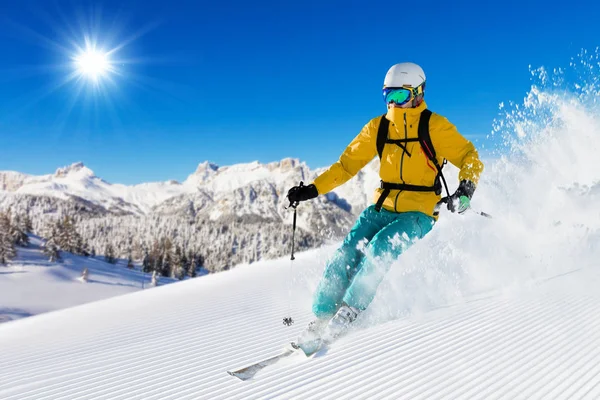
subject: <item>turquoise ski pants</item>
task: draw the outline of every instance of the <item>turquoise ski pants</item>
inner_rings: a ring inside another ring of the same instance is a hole
[[[413,212],[395,213],[382,209],[378,213],[373,205],[362,212],[355,224],[341,246],[327,263],[323,276],[314,295],[313,312],[318,318],[331,318],[343,303],[364,311],[374,298],[379,285],[388,271],[392,262],[416,240],[424,237],[432,228],[435,222],[433,218],[421,212]]]

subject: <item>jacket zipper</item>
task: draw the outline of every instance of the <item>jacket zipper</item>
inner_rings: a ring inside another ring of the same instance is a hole
[[[404,182],[405,184],[403,177],[403,162],[406,151],[404,147],[402,147],[401,165],[400,168],[400,178],[403,184]],[[407,140],[407,127],[406,112],[404,115],[404,126],[405,140]]]
[[[401,158],[400,174],[400,178],[403,184],[404,182],[405,184],[403,177],[403,162],[406,151],[406,150],[403,146],[403,150]],[[407,125],[406,112],[404,115],[404,126],[405,140],[409,139],[408,138],[407,133]],[[397,212],[397,204],[398,198],[400,194],[403,191],[399,190],[395,198],[394,207],[395,212]]]

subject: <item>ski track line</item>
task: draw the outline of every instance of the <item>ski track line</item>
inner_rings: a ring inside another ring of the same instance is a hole
[[[474,391],[483,391],[490,385],[486,385],[483,389],[484,382],[491,376],[495,377],[494,381],[496,382],[505,377],[507,373],[511,374],[512,370],[503,373],[506,374],[498,377],[495,370],[500,366],[494,365],[490,366],[488,363],[485,372],[479,371],[479,374],[465,385],[460,388],[461,392],[454,392],[458,397],[471,398],[475,395]],[[543,341],[538,341],[536,346],[526,347],[527,345],[531,346],[531,342],[535,342],[537,338],[535,336],[531,337],[524,337],[522,345],[513,351],[520,355],[519,360],[545,344]],[[501,359],[508,359],[501,365],[514,363],[514,360],[504,354]],[[528,329],[528,333],[535,333],[537,327],[533,326]],[[555,332],[551,337],[559,336],[561,332]],[[555,316],[555,319],[561,320],[559,319],[563,316]],[[522,351],[523,347],[527,349],[525,352]]]
[[[235,391],[231,391],[230,388],[223,388],[220,390],[215,391],[213,388],[211,394],[211,398],[215,398],[216,395],[221,392],[226,391],[228,392],[226,398],[231,398],[230,396],[234,394]],[[410,329],[414,330],[415,329],[419,329],[421,328],[416,328],[414,327],[416,326],[411,324],[403,328],[403,330]],[[243,386],[239,386],[239,390],[244,391],[247,389]],[[291,371],[282,372],[282,374],[288,375],[292,373]],[[285,377],[286,382],[289,383],[289,375],[286,379]],[[312,362],[316,362],[318,360],[313,358]],[[245,383],[239,382],[239,384],[243,384]]]
[[[127,333],[131,335],[139,335],[155,328],[176,325],[174,323],[182,319],[186,319],[201,312],[206,320],[214,322],[215,316],[222,316],[222,310],[216,309],[209,313],[205,310],[192,309],[182,314],[181,313],[173,314],[171,309],[159,310],[155,310],[152,312],[162,314],[168,317],[154,318],[155,324],[148,324],[148,314],[140,316],[138,320],[128,319],[129,324],[125,326],[120,326],[121,330],[115,331],[112,327],[106,328],[101,332],[95,331],[89,339],[96,342],[116,336],[122,333]],[[61,335],[62,341],[56,344],[64,348],[72,348],[74,339],[79,339],[79,332],[71,332],[71,336],[66,337]],[[30,350],[29,354],[25,353],[19,353],[20,349],[11,348],[17,358],[22,359],[29,356],[32,359],[39,360],[39,355],[34,350]],[[3,361],[7,359],[9,360],[6,364],[12,367],[16,366],[10,363],[10,354],[3,353]],[[131,326],[141,326],[137,331],[131,329]],[[284,307],[280,307],[278,311],[283,312]],[[56,352],[62,350],[59,346]],[[232,316],[232,322],[236,317]],[[146,322],[144,325],[138,322]],[[26,362],[27,358],[23,361]]]
[[[128,351],[117,355],[117,357],[126,358],[143,358],[150,362],[153,358],[148,359],[147,352],[152,351],[148,348],[154,345],[158,345],[165,340],[163,337],[157,337],[155,338],[146,338],[143,343],[140,343],[135,346],[127,346]],[[70,361],[69,366],[65,369],[77,369],[107,360],[111,361],[116,357],[111,354],[105,354],[102,348],[89,355],[95,355],[94,353],[105,356],[99,358],[95,358],[91,362],[87,357],[84,364],[73,363],[71,359],[71,354],[61,357],[57,354],[54,359],[52,354],[46,357],[53,362],[58,361],[62,358],[66,360]],[[194,330],[188,330],[185,335],[179,335],[183,342],[177,347],[186,348],[190,351],[195,350],[185,343],[187,338],[192,339],[202,333],[194,332]],[[47,373],[52,374],[66,370],[56,369],[56,366],[47,366],[45,367],[52,370]],[[29,381],[32,378],[23,378],[20,369],[14,372],[14,376],[21,376],[21,380]],[[195,345],[205,351],[207,347],[200,344]],[[45,358],[38,361],[38,368],[40,368],[40,362],[45,361]],[[106,364],[100,367],[104,371],[106,371]],[[110,346],[108,342],[106,347],[111,348],[115,347],[115,345]],[[11,382],[18,382],[20,379],[16,379]],[[178,348],[171,347],[172,350],[177,350]],[[29,372],[38,372],[34,370]],[[7,378],[11,378],[10,374]],[[208,350],[214,350],[210,348]],[[155,357],[161,357],[160,355]],[[45,365],[41,365],[43,368]]]
[[[585,388],[583,387],[578,391],[582,392],[580,399],[588,399],[592,397],[587,397],[591,394],[590,393],[597,389],[600,385],[600,379],[596,379],[596,383],[592,384],[592,379],[600,376],[600,371],[599,371],[590,379],[589,384],[589,389],[584,392]],[[593,366],[597,369],[598,369],[598,365]],[[600,398],[600,396],[597,396],[595,399]]]
[[[421,327],[419,327],[413,324],[410,324],[402,328],[403,331],[408,330],[412,330],[421,329]],[[286,375],[291,372],[289,371],[285,372],[281,372],[283,373],[287,374]],[[315,362],[318,360],[316,359],[315,359],[311,362]],[[244,390],[243,386],[239,389]],[[217,394],[213,392],[212,394],[214,395]],[[233,393],[229,393],[230,395]],[[222,389],[225,390],[227,389]]]
[[[43,356],[38,355],[35,360],[29,359],[10,366],[16,376],[20,375],[20,371],[16,371],[20,366],[24,366],[28,367],[33,361],[37,364],[48,359],[54,362],[60,361],[61,359],[70,360],[71,357],[80,353],[80,348],[75,348],[70,352],[52,351]],[[88,353],[90,355],[94,355],[94,353],[104,353],[106,348],[112,348],[114,345],[114,337],[120,337],[124,344],[129,336],[134,337],[140,337],[141,333],[146,331],[143,327],[137,331],[132,333],[122,334],[117,333],[108,338],[105,338],[99,342],[94,342],[93,347],[98,349],[94,352]],[[185,333],[193,334],[202,337],[204,335],[218,333],[224,329],[228,329],[239,324],[238,320],[232,319],[226,325],[216,324],[217,326],[206,329],[202,327],[188,328]],[[136,341],[127,347],[132,347],[133,352],[139,350],[134,347],[147,347],[152,340],[160,341],[164,341],[163,336],[168,333],[173,332],[177,332],[181,333],[182,327],[173,327],[171,330],[161,331],[156,335],[161,337],[152,338],[151,333],[148,334],[143,343]],[[272,321],[275,319],[271,316],[264,316],[260,321]],[[83,343],[82,347],[90,348],[89,344]],[[72,342],[70,348],[74,347]],[[201,325],[201,321],[200,323],[195,326]],[[214,322],[210,325],[215,325]]]
[[[581,398],[584,399],[597,399],[598,397],[593,395],[592,393],[595,391],[599,391],[597,390],[600,386],[600,381],[598,381],[592,386],[591,386],[589,390],[584,393],[583,394]]]
[[[522,387],[525,382],[533,380],[537,376],[536,382],[542,385],[543,390],[538,390],[534,393],[530,393],[528,397],[534,398],[536,396],[543,399],[551,397],[549,392],[553,392],[557,390],[563,381],[561,375],[564,377],[565,371],[571,371],[570,376],[573,374],[572,366],[580,361],[587,354],[591,354],[588,349],[595,349],[591,346],[599,341],[593,335],[589,335],[585,328],[578,324],[576,328],[570,323],[571,328],[567,332],[563,332],[562,340],[553,347],[554,352],[547,356],[544,363],[539,363],[532,360],[527,364],[521,366],[516,372],[522,372],[515,379],[520,378],[520,382],[514,383],[514,378],[512,387],[505,387],[503,392],[497,392],[497,398],[515,398],[519,393],[524,397],[532,388]],[[586,328],[598,327],[600,324],[600,320],[596,320]],[[572,333],[573,337],[565,338],[567,333]],[[581,348],[581,344],[585,344],[585,348]],[[580,347],[578,351],[576,347]]]
[[[402,336],[396,340],[400,346],[406,346],[417,342],[422,338],[433,335],[437,332],[451,330],[454,326],[459,325],[465,320],[471,320],[475,323],[479,314],[471,310],[460,321],[453,320],[439,328],[432,331],[427,329],[428,326],[418,326],[415,328],[419,331],[420,335],[416,337],[409,336],[406,338]],[[374,358],[380,354],[384,354],[388,352],[389,344],[383,349],[378,349],[380,353],[374,353],[372,347],[365,344],[355,352],[353,352],[351,357],[355,364],[363,360],[368,360]],[[332,357],[328,364],[321,362],[319,367],[313,366],[310,371],[318,375],[321,369],[328,369],[338,366],[341,368],[348,365],[347,358],[341,354],[334,359],[332,352],[327,355]],[[378,340],[384,340],[387,344],[390,337],[397,337],[398,334],[391,330],[391,334],[378,336]],[[488,304],[480,308],[484,310],[476,309],[480,313],[485,313],[489,308]],[[272,395],[283,394],[276,391],[273,391],[274,387],[270,386],[267,390],[270,390]],[[294,374],[294,371],[287,370],[280,373],[287,375]],[[290,388],[290,380],[287,378],[283,384]],[[433,321],[430,325],[435,326],[439,322]],[[310,361],[322,361],[319,358]],[[373,348],[381,347],[375,344]],[[302,366],[298,366],[298,368],[307,368]],[[500,303],[499,306],[505,305],[504,303]],[[257,395],[263,394],[260,391]],[[422,333],[424,331],[427,333]]]
[[[73,379],[73,384],[57,383],[52,385],[48,385],[43,388],[46,392],[54,386],[59,390],[63,392],[70,387],[79,387],[88,382],[96,382],[94,389],[98,395],[101,391],[101,387],[111,384],[101,385],[97,385],[96,378],[98,375],[112,383],[110,388],[115,389],[115,380],[123,380],[130,388],[133,381],[127,379],[133,378],[125,373],[129,370],[123,368],[122,363],[118,362],[121,358],[128,364],[138,359],[143,367],[139,367],[136,362],[130,369],[135,369],[135,376],[144,375],[139,379],[148,379],[143,373],[156,368],[155,360],[162,364],[176,360],[176,364],[180,364],[188,361],[199,361],[206,364],[206,358],[202,358],[198,353],[194,352],[195,349],[185,344],[180,344],[178,347],[187,355],[183,356],[178,352],[169,352],[167,356],[158,355],[153,358],[149,358],[144,354],[142,355],[136,354],[137,357],[133,357],[128,353],[119,353],[116,357],[110,354],[105,358],[113,362],[108,364],[100,363],[96,360],[88,364],[94,365],[98,365],[96,368],[78,372],[72,374],[72,378],[77,378],[82,374],[84,379]],[[206,349],[201,343],[194,345],[200,349]],[[35,391],[29,394],[36,396],[42,395]],[[274,338],[272,343],[278,343],[280,339]],[[183,368],[189,368],[190,363],[186,363]],[[77,365],[77,367],[81,367],[85,365]],[[48,394],[55,394],[52,391]],[[198,367],[202,367],[201,363]],[[113,378],[112,382],[109,378]]]
[[[453,388],[463,384],[463,381],[471,381],[473,375],[481,373],[477,368],[481,365],[485,366],[491,356],[490,351],[488,351],[481,354],[481,356],[485,355],[488,359],[479,357],[479,361],[475,363],[471,362],[479,356],[476,354],[469,359],[465,361],[469,364],[466,369],[462,369],[461,372],[460,380],[457,380],[452,384],[445,386],[444,390],[429,394],[430,398],[447,398]],[[494,350],[499,353],[503,350],[511,348],[511,343],[505,340],[504,345],[501,349]],[[446,382],[451,378],[446,378],[445,382]],[[423,395],[428,393],[427,390]],[[430,388],[429,392],[432,392]]]
[[[438,359],[441,354],[438,349],[443,348],[447,348],[447,343],[443,342],[435,342],[436,338],[443,337],[445,331],[452,329],[452,326],[429,335],[423,335],[422,340],[416,341],[409,347],[401,345],[395,347],[392,340],[389,343],[387,352],[383,353],[381,359],[378,357],[373,357],[370,351],[367,352],[363,366],[372,374],[377,375],[378,371],[386,369],[381,367],[381,362],[393,358],[398,365],[394,372],[402,376],[406,380],[409,376],[401,371],[414,371],[420,366],[428,364],[428,360],[433,359]],[[486,320],[490,320],[495,321],[496,318],[488,318],[484,317],[480,319],[473,317],[470,322],[464,323],[459,323],[460,328],[452,331],[455,334],[447,338],[451,341],[466,341],[467,339],[460,334],[463,332],[467,332],[471,331],[471,326],[476,325],[476,331],[484,330]],[[364,383],[352,380],[351,374],[348,378],[352,382],[348,388],[349,391],[355,386],[360,386],[361,391],[375,386],[379,387],[380,383],[376,381],[369,383]],[[328,390],[315,393],[317,399],[321,394],[326,395]],[[432,347],[431,342],[437,343]],[[488,309],[484,313],[489,314]],[[411,362],[411,360],[416,360],[416,362]],[[355,375],[360,376],[360,372]],[[353,360],[358,358],[354,356]],[[390,340],[386,338],[386,342]]]
[[[386,346],[389,347],[389,346],[390,345]],[[333,354],[330,355],[333,356]],[[361,386],[361,388],[362,388],[362,387]]]
[[[496,314],[495,318],[491,318],[490,322],[483,326],[478,326],[473,329],[469,329],[465,335],[461,335],[461,332],[457,332],[452,335],[454,340],[448,340],[439,342],[438,347],[441,347],[441,352],[437,350],[427,358],[415,364],[409,364],[404,368],[408,368],[408,372],[402,375],[401,380],[395,380],[396,384],[404,382],[399,389],[394,389],[393,396],[397,396],[411,394],[405,398],[415,398],[428,388],[422,386],[422,380],[436,382],[435,388],[440,385],[440,374],[444,374],[449,370],[444,367],[450,367],[453,371],[455,364],[464,364],[466,360],[464,354],[472,354],[471,347],[478,346],[482,343],[491,343],[497,341],[498,329],[505,329],[502,333],[507,334],[522,330],[518,326],[508,324],[498,326],[500,318],[515,309],[512,308],[505,310],[502,314]],[[431,380],[422,374],[433,366],[436,366],[431,371]],[[481,355],[476,353],[471,355],[471,359],[475,359]],[[378,393],[385,396],[386,390]],[[387,392],[393,391],[390,387]],[[458,340],[455,336],[459,336]]]
[[[419,361],[423,361],[423,355],[428,354],[435,354],[434,358],[439,360],[439,352],[436,351],[437,347],[445,347],[445,344],[440,344],[435,348],[428,346],[428,342],[425,342],[418,345],[411,346],[411,351],[406,354],[402,359],[407,361],[413,358]],[[485,326],[484,323],[490,319],[492,324],[498,318],[493,316],[485,317],[469,324],[468,330],[473,330],[469,327],[475,323],[479,325],[475,327],[475,332],[482,330]],[[404,368],[413,371],[416,369],[415,367],[424,363],[419,364],[411,363]],[[441,332],[434,335],[428,335],[427,340],[435,340],[441,333]],[[454,336],[459,336],[461,330],[453,330]],[[414,351],[422,347],[426,347],[425,351],[418,352]],[[451,340],[461,342],[462,338],[456,339],[454,338]],[[403,374],[402,377],[406,379],[407,374]],[[463,324],[463,329],[467,324]],[[396,361],[401,361],[396,357]],[[394,349],[391,352],[395,354]],[[388,345],[387,347],[394,347]],[[389,342],[389,339],[385,340]],[[361,386],[362,389],[365,386]]]
[[[414,370],[415,365],[411,364],[410,365],[411,370]],[[403,377],[406,378],[406,374],[403,374]],[[381,394],[381,392],[378,393]],[[403,387],[405,386],[404,384]],[[397,392],[396,395],[397,397]],[[395,371],[397,371],[396,369]],[[457,333],[458,335],[458,332]]]
[[[572,378],[575,371],[577,370],[573,363],[569,364],[569,368],[562,371],[554,377],[555,381],[550,381],[553,383],[545,386],[546,390],[545,392],[541,390],[538,392],[530,394],[529,398],[547,399],[551,398],[556,399],[565,399],[570,398],[562,394],[567,390],[569,386],[574,386],[579,382]],[[576,365],[580,364],[582,360],[586,359],[585,355],[586,349],[582,349],[575,354],[579,355],[575,364]],[[597,346],[599,341],[593,340],[579,342],[580,344],[587,343],[585,344]],[[596,360],[595,364],[598,364],[598,354],[589,353],[595,361]],[[564,375],[567,375],[567,378],[563,378]],[[588,360],[589,363],[592,360]]]
[[[184,364],[177,369],[173,364],[169,364],[170,374],[162,373],[159,375],[163,378],[168,378],[172,375],[181,379],[200,375],[204,372],[213,373],[215,368],[225,371],[225,365],[218,365],[212,364],[210,368],[204,371],[202,367],[208,362],[205,358],[200,358],[196,355],[185,358],[178,354],[175,358],[179,361],[177,364]],[[137,367],[135,376],[120,376],[118,372],[115,372],[123,383],[116,387],[114,381],[110,388],[109,399],[115,399],[120,397],[115,397],[124,391],[126,392],[132,388],[134,383],[141,381],[139,386],[143,388],[152,388],[153,386],[145,381],[147,377],[138,377],[140,369]],[[163,382],[156,385],[161,388],[160,397],[162,399],[170,386],[175,386],[176,390],[182,384],[175,379],[166,381],[171,383],[170,385]],[[216,378],[213,376],[209,376],[203,379],[194,381],[194,386],[202,386],[203,383],[208,382],[214,383],[216,379],[224,381],[230,378],[223,373]],[[93,389],[96,395],[103,393],[102,388],[108,386],[106,385],[96,385]],[[273,345],[281,341],[274,338]],[[220,364],[224,364],[224,360],[220,360]],[[122,386],[123,390],[115,390]],[[127,393],[125,393],[123,398],[127,398]],[[145,398],[149,398],[146,394]],[[191,373],[190,369],[194,370]]]
[[[564,332],[558,331],[546,336],[543,341],[535,341],[535,336],[524,342],[521,346],[522,351],[518,352],[516,348],[512,349],[512,353],[507,354],[513,356],[512,360],[506,354],[496,360],[495,367],[504,366],[504,375],[499,374],[497,380],[486,385],[485,389],[478,392],[478,396],[484,399],[499,398],[506,398],[510,399],[515,397],[505,397],[502,393],[494,392],[495,390],[510,389],[515,379],[527,377],[517,374],[530,365],[535,363],[536,368],[539,364],[534,362],[539,359],[545,362],[549,362],[548,349],[561,350],[561,340]],[[505,369],[510,365],[514,366],[514,369]],[[537,385],[542,385],[542,381],[535,381]],[[506,360],[501,363],[496,362],[499,360]],[[560,322],[560,317],[554,316]],[[566,343],[562,343],[563,348]],[[536,390],[540,390],[539,386]]]
[[[576,398],[575,393],[582,392],[589,383],[600,374],[600,371],[598,371],[598,366],[600,363],[598,360],[598,353],[595,358],[597,360],[595,363],[587,362],[589,367],[586,371],[581,377],[579,386],[576,386],[574,383],[568,384],[563,393],[567,393],[562,398],[568,399],[572,399]],[[587,379],[584,379],[587,375]]]
[[[475,339],[481,337],[485,338],[490,326],[496,324],[499,314],[496,314],[489,318],[489,324],[482,320],[472,328],[470,326],[461,331],[453,331],[451,336],[441,336],[447,341],[436,341],[436,337],[427,338],[431,341],[437,342],[437,346],[432,348],[424,343],[424,347],[430,351],[415,354],[411,351],[414,359],[419,360],[415,363],[408,363],[409,360],[394,358],[399,361],[402,360],[403,368],[394,370],[395,373],[399,373],[405,369],[409,371],[401,374],[401,379],[394,381],[395,385],[387,389],[387,391],[393,391],[397,399],[401,394],[406,394],[408,389],[417,384],[425,378],[420,377],[422,371],[434,364],[438,371],[444,364],[456,362],[455,354],[468,344],[472,344]],[[370,373],[377,375],[381,367],[375,362],[373,368],[369,368]],[[382,391],[377,388],[377,396],[385,396],[386,390]],[[430,357],[424,358],[423,354],[432,353]],[[465,330],[469,335],[460,335]],[[446,349],[439,353],[438,348]],[[415,394],[413,393],[411,397],[406,397],[413,399]],[[405,382],[397,389],[401,382]],[[453,344],[453,348],[448,346]],[[365,389],[362,385],[360,389]],[[408,391],[409,394],[414,391]]]
[[[120,364],[117,363],[112,370],[115,370],[118,375],[125,381],[126,377],[123,373],[123,369]],[[192,352],[192,355],[182,360],[181,357],[176,354],[168,359],[179,358],[181,362],[188,358],[192,361],[199,359],[200,357]],[[79,386],[86,381],[94,381],[94,376],[90,377],[89,374],[90,371],[86,371],[87,380],[78,380],[75,385]],[[107,366],[105,365],[99,367],[102,374],[105,378],[107,375]],[[189,345],[181,345],[183,350],[187,350],[186,353],[190,353]],[[142,356],[143,360],[146,364],[151,364],[151,360],[146,357]],[[136,375],[140,375],[141,372],[145,372],[143,368],[137,368]],[[281,341],[280,336],[278,336],[272,339],[274,343]],[[127,354],[121,356],[131,362],[131,357]],[[61,390],[65,390],[65,385],[56,384],[61,386]],[[94,386],[95,391],[98,393],[97,389],[99,389],[98,385]],[[198,347],[206,348],[202,344],[198,344]],[[205,358],[200,360],[203,362],[207,362]],[[238,357],[234,352],[233,357]],[[131,384],[131,380],[127,383]],[[162,362],[165,360],[161,358]],[[151,366],[146,369],[152,368]],[[146,377],[141,379],[147,379]],[[223,371],[225,368],[223,366]],[[200,368],[202,365],[199,365]],[[114,390],[114,384],[113,387]]]
[[[475,353],[467,360],[463,359],[463,363],[469,364],[464,368],[460,368],[460,380],[456,378],[454,383],[445,386],[443,390],[436,390],[436,393],[429,393],[427,398],[447,398],[450,394],[453,388],[460,385],[464,385],[463,381],[471,382],[474,378],[471,377],[475,374],[480,374],[481,370],[476,367],[483,368],[488,364],[488,360],[481,357],[486,356],[490,358],[493,353],[499,353],[501,350],[506,349],[510,350],[513,342],[507,341],[505,335],[503,335],[500,340],[503,344],[501,349],[491,346],[494,350],[489,350],[479,354]],[[515,327],[508,332],[514,332],[517,328],[519,334],[527,328],[527,325],[519,324],[523,319],[522,316],[515,319],[508,315],[506,319],[506,325],[513,326]],[[541,318],[527,320],[530,322],[539,320]],[[489,339],[488,343],[495,341],[497,339]],[[507,328],[500,324],[499,329]],[[475,359],[480,359],[475,363],[471,362]],[[424,395],[432,391],[430,390],[420,395]],[[446,382],[451,378],[448,378],[442,382]],[[557,304],[561,300],[556,300]],[[520,310],[516,309],[512,313]],[[544,305],[540,305],[542,308]]]
[[[143,351],[142,348],[145,348],[152,344],[154,344],[151,339],[145,339],[144,343],[140,343],[129,350],[133,350],[131,352],[139,355],[140,351]],[[46,357],[53,362],[57,362],[56,358],[61,358],[56,356],[52,353]],[[72,361],[70,358],[72,354],[68,354],[63,357],[65,360]],[[191,331],[187,333],[195,337],[198,335],[198,332],[191,332]],[[100,346],[110,348],[111,341],[105,344],[105,346]],[[164,341],[164,338],[158,337],[154,340],[159,341]],[[99,349],[96,353],[103,353],[104,351],[103,349]],[[52,372],[56,372],[56,367],[52,365]],[[36,360],[36,364],[40,364],[41,359]],[[16,371],[14,375],[20,374],[20,371]],[[112,356],[108,354],[107,358],[112,358]],[[162,336],[165,333],[161,331],[160,335]],[[73,368],[72,362],[69,368]],[[199,331],[200,334],[204,333],[204,331]],[[76,367],[80,367],[82,365],[75,365]],[[180,329],[174,329],[174,331],[178,331]],[[127,352],[124,356],[128,356]],[[136,348],[140,346],[140,349]],[[99,361],[98,359],[94,361]],[[207,346],[203,346],[204,348]],[[86,346],[89,347],[89,345]],[[188,348],[189,351],[189,345]],[[186,345],[181,345],[184,346]],[[198,345],[201,346],[203,345]],[[76,354],[78,353],[73,353]],[[144,356],[146,355],[141,355]]]

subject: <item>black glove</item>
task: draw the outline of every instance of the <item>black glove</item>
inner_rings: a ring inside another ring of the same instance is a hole
[[[460,214],[464,213],[470,206],[470,201],[472,197],[475,190],[475,185],[473,182],[466,180],[462,180],[454,194],[450,196],[447,200],[447,206],[448,210],[454,213],[457,212]]]
[[[301,181],[300,186],[295,186],[290,189],[287,196],[291,204],[291,206],[299,202],[309,200],[318,197],[318,191],[315,185],[311,184],[305,187]]]

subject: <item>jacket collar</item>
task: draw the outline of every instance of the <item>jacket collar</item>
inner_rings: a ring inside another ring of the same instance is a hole
[[[406,114],[406,119],[413,122],[415,118],[418,118],[423,110],[428,109],[424,100],[418,107],[414,108],[399,108],[395,107],[388,110],[386,116],[387,119],[396,124],[404,124],[404,117]]]

